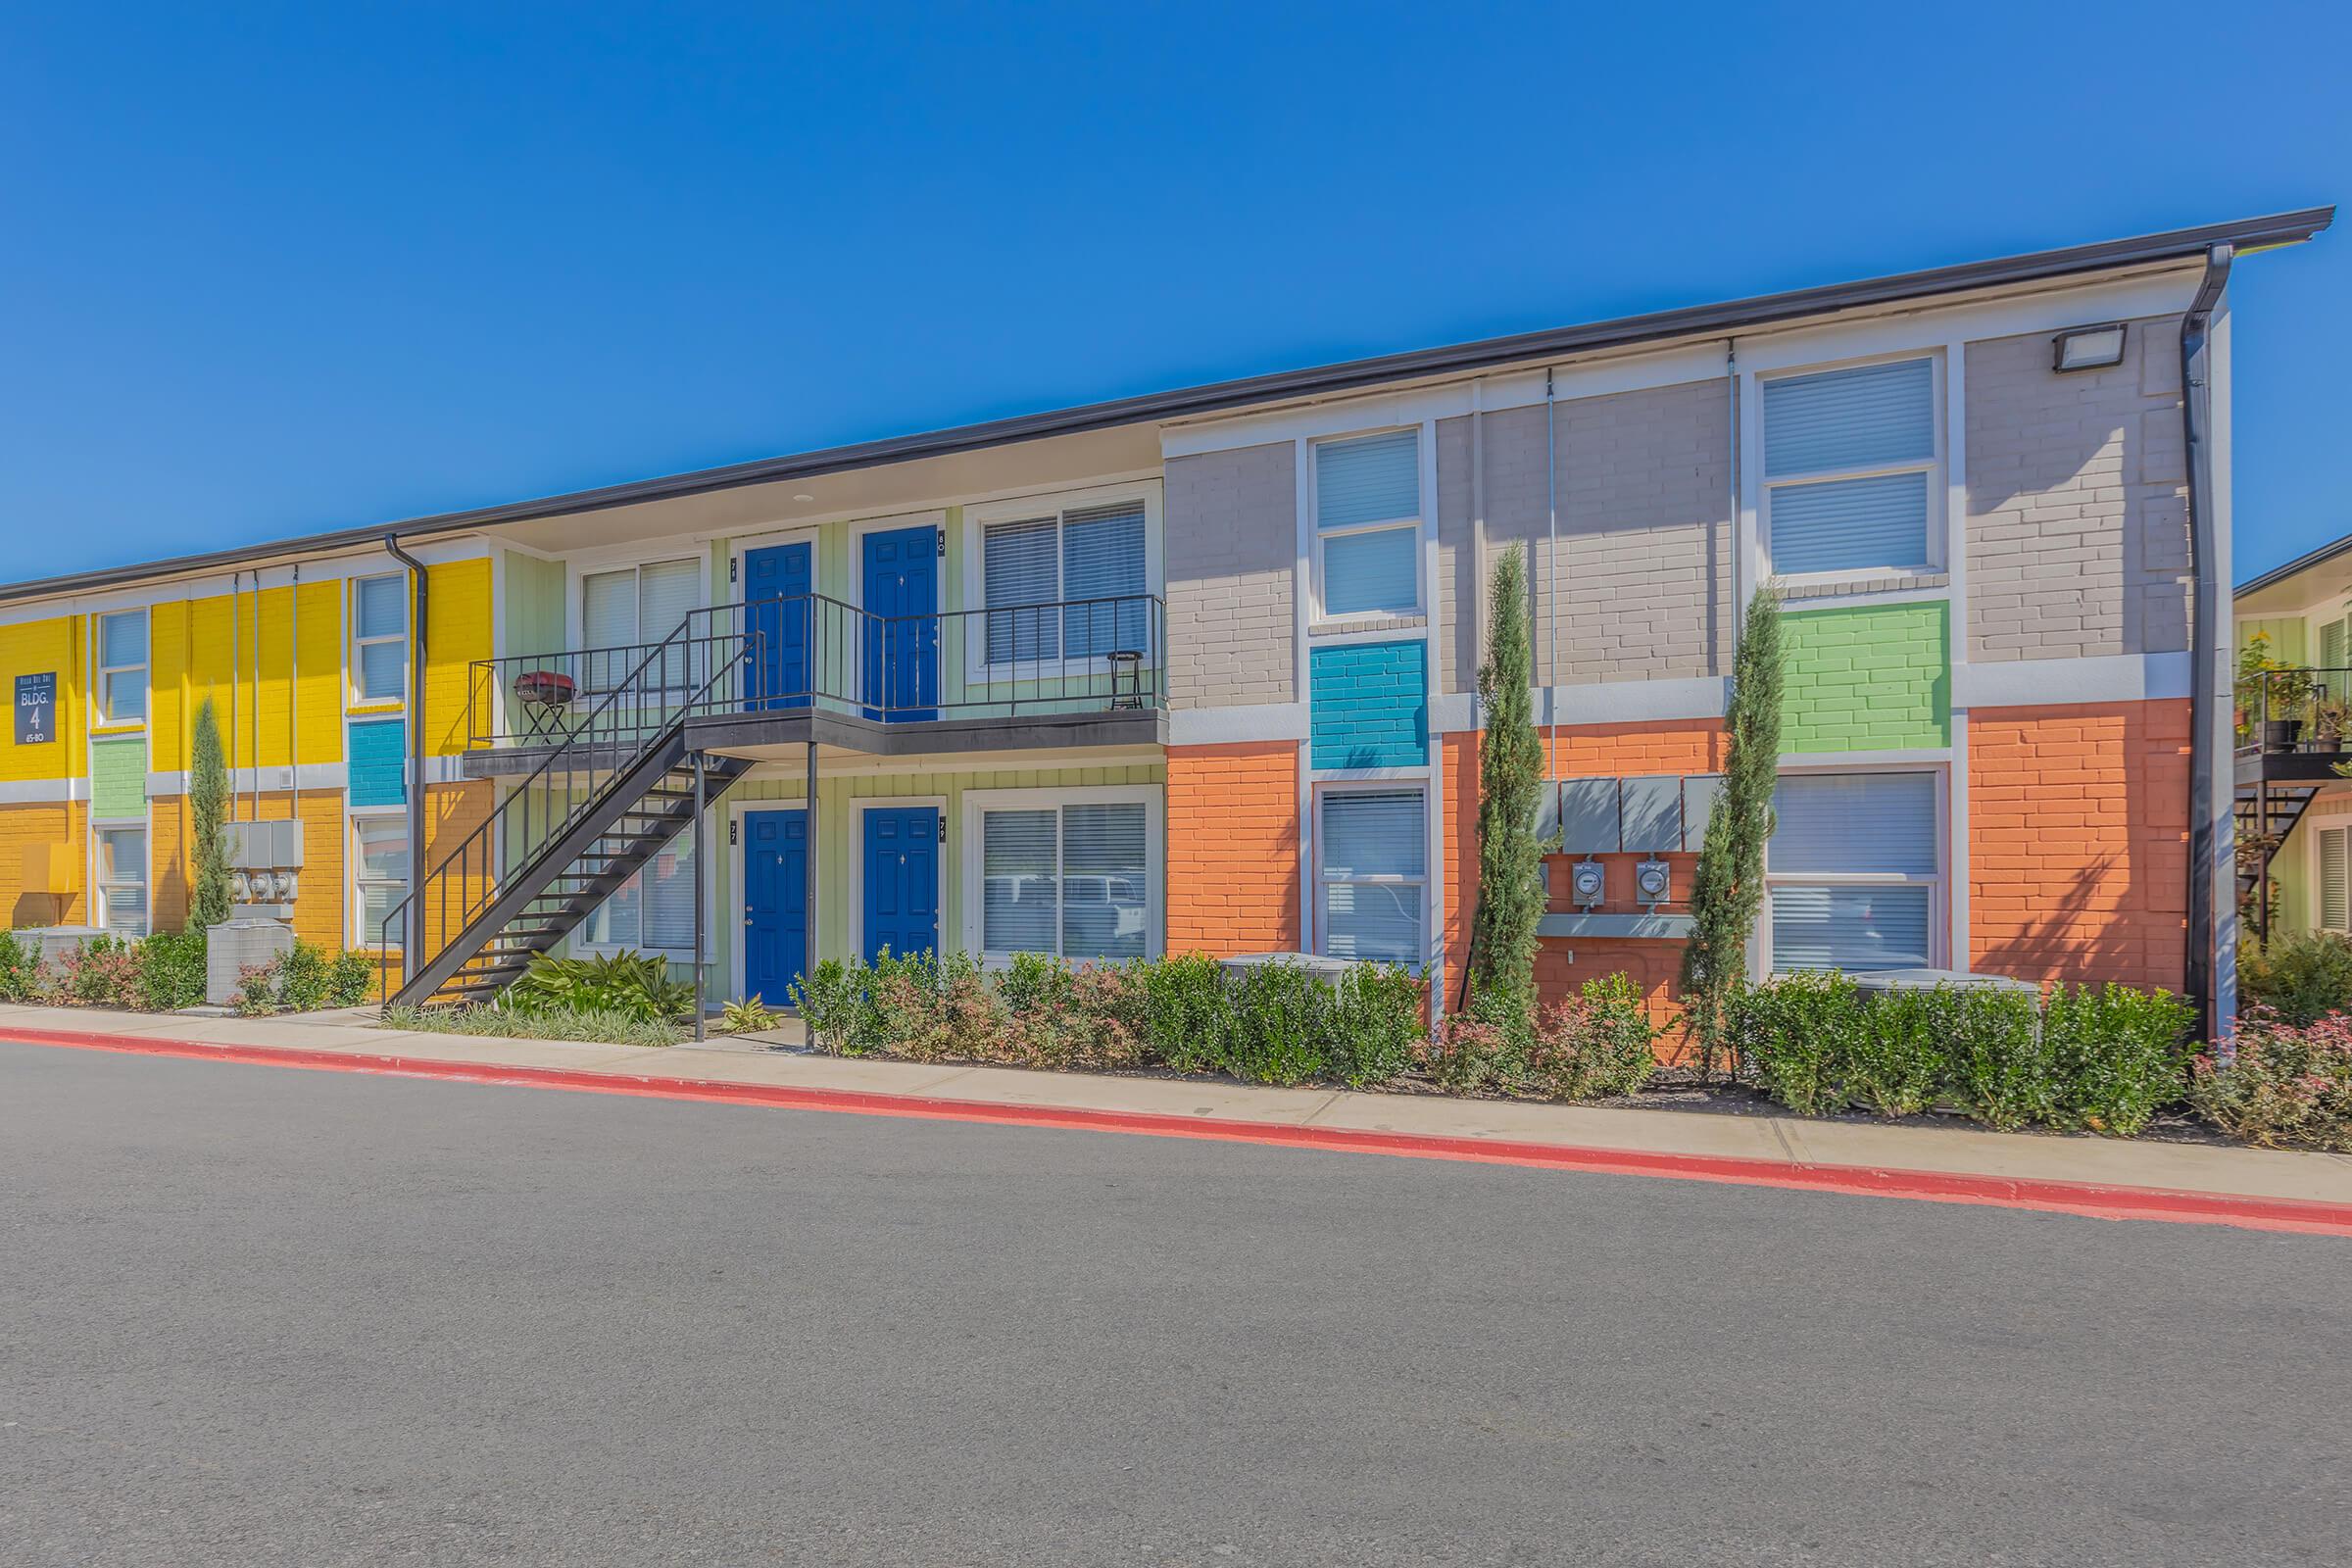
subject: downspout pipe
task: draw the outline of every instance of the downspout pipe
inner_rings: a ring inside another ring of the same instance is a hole
[[[407,700],[409,761],[407,804],[410,872],[409,911],[401,934],[404,981],[415,974],[421,954],[422,887],[424,878],[423,807],[424,784],[423,716],[422,705],[429,617],[429,581],[424,564],[401,548],[397,534],[387,533],[382,541],[385,551],[408,570],[413,616],[409,640],[410,660]]]
[[[2187,891],[2187,992],[2198,1012],[2202,1038],[2219,1043],[2230,1035],[2234,1000],[2234,953],[2224,953],[2219,942],[2222,912],[2234,888],[2229,837],[2224,832],[2217,775],[2220,662],[2228,652],[2219,646],[2223,587],[2219,579],[2212,452],[2212,414],[2209,359],[2211,318],[2226,289],[2233,259],[2233,245],[2219,242],[2208,249],[2203,276],[2182,320],[2180,343],[2187,481],[2187,514],[2193,580],[2189,885]]]

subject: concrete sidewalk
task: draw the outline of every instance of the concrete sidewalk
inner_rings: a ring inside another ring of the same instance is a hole
[[[883,1114],[896,1100],[911,1113],[953,1115],[959,1105],[986,1119],[1014,1119],[1011,1112],[1136,1123],[1125,1130],[1163,1130],[1142,1123],[1193,1121],[1221,1130],[1255,1127],[1284,1142],[1315,1143],[1310,1133],[1405,1153],[1416,1141],[1463,1146],[1452,1157],[1479,1158],[1478,1146],[1521,1153],[1531,1149],[1618,1154],[1672,1175],[1674,1162],[1747,1162],[1804,1172],[1911,1173],[1929,1177],[2211,1196],[2221,1199],[2352,1206],[2352,1157],[2190,1144],[1997,1133],[1923,1120],[1897,1123],[1818,1120],[1780,1114],[1602,1107],[1250,1086],[1201,1079],[1162,1079],[828,1057],[745,1049],[735,1042],[662,1049],[461,1036],[373,1028],[367,1010],[264,1019],[219,1019],[0,1004],[0,1035],[52,1033],[137,1046],[176,1042],[225,1051],[289,1052],[613,1080],[614,1088],[745,1091],[746,1097],[780,1101],[779,1091],[875,1098]]]

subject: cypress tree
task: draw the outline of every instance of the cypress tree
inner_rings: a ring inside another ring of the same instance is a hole
[[[1515,544],[1502,555],[1493,573],[1488,656],[1479,669],[1478,686],[1485,726],[1480,745],[1479,901],[1475,916],[1471,967],[1472,1011],[1521,1041],[1532,1034],[1536,1004],[1534,965],[1544,900],[1541,882],[1543,846],[1536,830],[1545,766],[1532,712],[1532,624],[1525,552]]]
[[[231,910],[230,880],[226,862],[224,825],[229,786],[224,752],[213,703],[208,699],[200,706],[193,728],[189,797],[192,831],[193,895],[190,921],[199,930],[226,921]]]
[[[1695,1044],[1701,1076],[1710,1076],[1725,1045],[1728,1001],[1746,973],[1746,948],[1762,904],[1765,848],[1776,824],[1773,805],[1781,741],[1785,663],[1779,596],[1770,584],[1756,590],[1748,603],[1726,716],[1727,747],[1724,777],[1709,819],[1694,876],[1691,906],[1694,929],[1683,953],[1680,980],[1687,1037]]]

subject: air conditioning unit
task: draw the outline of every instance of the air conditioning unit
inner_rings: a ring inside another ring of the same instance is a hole
[[[229,1004],[239,987],[244,969],[263,966],[293,948],[296,939],[291,924],[277,917],[236,917],[207,929],[207,1002],[214,1005]]]

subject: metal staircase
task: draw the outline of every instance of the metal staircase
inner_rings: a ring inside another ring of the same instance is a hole
[[[2236,838],[2236,887],[2241,916],[2251,917],[2263,941],[2269,939],[2272,911],[2265,892],[2272,863],[2316,796],[2327,786],[2317,782],[2268,779],[2236,786],[2234,804]]]
[[[698,633],[692,617],[662,643],[650,646],[620,680],[552,737],[546,759],[423,876],[386,916],[387,948],[379,968],[379,999],[387,1005],[428,1005],[486,1001],[518,977],[535,956],[549,952],[694,820],[698,761],[704,799],[713,799],[753,764],[747,760],[693,753],[685,730],[688,716],[739,699],[741,672],[756,655],[756,633]],[[421,936],[407,966],[400,964],[399,937],[415,923]]]

